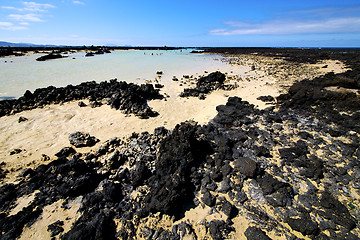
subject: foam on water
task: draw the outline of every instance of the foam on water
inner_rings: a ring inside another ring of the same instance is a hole
[[[173,75],[180,77],[184,74],[190,74],[194,72],[202,73],[205,71],[210,71],[220,65],[225,64],[220,61],[215,61],[216,56],[212,55],[190,54],[190,50],[162,51],[164,50],[154,51],[127,50],[129,51],[115,51],[110,54],[98,55],[91,57],[85,57],[85,53],[81,52],[72,54],[69,54],[67,58],[39,62],[35,59],[46,54],[37,54],[28,56],[0,58],[0,99],[22,96],[26,90],[34,91],[35,89],[50,86],[50,85],[58,87],[64,86],[71,84],[75,85],[87,81],[104,81],[116,78],[123,81],[138,83],[143,83],[147,80],[153,80],[157,77],[156,71],[163,71],[163,77],[170,80]]]

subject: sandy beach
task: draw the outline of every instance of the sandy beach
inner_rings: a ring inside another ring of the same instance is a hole
[[[160,115],[146,119],[141,119],[133,114],[126,114],[105,104],[91,109],[89,99],[81,100],[88,106],[80,108],[77,101],[54,104],[6,116],[0,117],[0,162],[4,163],[1,169],[7,173],[1,180],[2,184],[20,184],[24,182],[24,170],[28,168],[35,170],[42,164],[48,165],[58,158],[54,155],[65,147],[72,147],[68,138],[70,134],[77,131],[88,133],[101,141],[90,147],[76,148],[76,152],[87,156],[91,153],[96,154],[100,148],[116,137],[124,142],[96,160],[100,162],[110,157],[114,150],[124,154],[131,145],[132,132],[138,133],[147,132],[152,134],[157,127],[164,127],[169,130],[174,130],[177,124],[191,120],[205,127],[210,123],[219,124],[220,111],[217,106],[226,105],[230,98],[237,97],[254,105],[256,110],[249,113],[249,121],[253,121],[253,125],[242,127],[251,133],[254,128],[277,135],[272,139],[274,147],[267,153],[256,155],[257,162],[256,169],[264,169],[264,173],[258,173],[257,179],[250,174],[243,178],[234,176],[230,179],[235,192],[237,184],[243,186],[241,192],[245,194],[246,201],[243,206],[235,197],[229,197],[227,190],[220,190],[224,181],[216,182],[218,189],[208,191],[216,196],[216,202],[220,204],[220,210],[203,203],[205,191],[196,191],[196,198],[200,203],[195,207],[187,211],[182,218],[176,219],[170,214],[152,213],[140,221],[133,219],[137,239],[150,239],[145,229],[161,229],[170,233],[175,225],[192,226],[191,230],[181,230],[181,239],[211,239],[213,226],[209,222],[219,224],[216,220],[226,222],[231,214],[224,210],[226,203],[236,207],[238,214],[232,220],[234,229],[227,236],[232,239],[246,239],[252,226],[260,227],[271,239],[289,239],[290,235],[305,239],[313,239],[314,232],[302,232],[294,226],[290,220],[286,224],[282,219],[288,205],[284,204],[279,210],[268,198],[270,193],[265,193],[263,180],[271,174],[276,175],[276,166],[282,169],[282,176],[275,177],[276,184],[290,184],[295,190],[296,194],[311,193],[310,186],[321,189],[326,185],[326,181],[306,180],[300,177],[301,173],[296,173],[297,180],[287,176],[292,174],[293,169],[284,165],[282,152],[278,150],[290,147],[283,143],[286,134],[289,145],[303,139],[298,136],[303,129],[310,132],[310,124],[299,121],[295,127],[289,116],[283,117],[282,123],[276,123],[268,124],[266,117],[257,112],[263,110],[271,116],[277,112],[269,109],[277,104],[276,97],[289,91],[290,86],[304,79],[311,80],[329,73],[340,74],[350,69],[345,63],[338,60],[323,60],[314,64],[289,62],[283,59],[257,55],[223,55],[218,61],[228,63],[216,69],[226,75],[225,83],[235,88],[230,90],[218,89],[208,94],[202,100],[197,97],[179,97],[185,88],[193,88],[197,80],[210,73],[198,73],[191,70],[178,75],[179,81],[171,81],[170,76],[162,77],[147,82],[163,84],[160,92],[165,98],[148,101],[148,105]],[[82,214],[80,210],[86,194],[73,198],[59,199],[45,206],[37,220],[19,235],[19,239],[51,239],[48,225],[59,220],[64,224],[62,234],[69,232],[73,224],[81,218]],[[12,206],[10,215],[15,215],[34,201],[36,192],[21,197]],[[141,202],[150,188],[145,186],[136,186],[131,190],[133,202]],[[328,144],[342,140],[341,136],[332,136],[323,132],[312,132],[316,137],[327,139]],[[121,232],[128,228],[129,221],[114,216],[116,231]],[[342,202],[352,201],[356,207],[360,200],[357,192],[347,188],[349,194]],[[326,145],[309,144],[310,153],[318,157],[325,157],[326,153],[315,151]],[[269,220],[256,220],[252,212],[252,207],[264,212]],[[272,102],[265,102],[257,99],[262,96],[270,96],[276,99]],[[262,141],[262,146],[267,146],[269,139],[253,139],[256,144]],[[235,160],[227,164],[235,169],[239,168]],[[94,192],[102,192],[102,187],[103,182],[95,188]],[[253,156],[245,151],[240,159]],[[129,171],[137,170],[136,165],[128,166]],[[216,229],[227,229],[225,225],[216,225]],[[331,235],[329,230],[324,229],[322,234]],[[219,129],[227,129],[227,124],[220,125]],[[15,149],[19,149],[19,153],[9,154]],[[337,159],[342,158],[340,154],[332,156]],[[18,122],[21,116],[27,121]],[[55,235],[55,239],[63,239],[59,235]],[[357,227],[352,233],[359,234]],[[288,219],[297,218],[289,214]],[[277,228],[271,227],[276,221]],[[193,76],[186,79],[183,75]],[[120,167],[114,177],[123,168]],[[105,171],[102,167],[97,172]],[[10,210],[3,210],[7,215]],[[157,149],[156,156],[161,155]],[[241,127],[231,127],[239,130]],[[264,193],[258,193],[262,188]],[[64,203],[69,207],[63,208]],[[213,143],[219,141],[214,138]],[[117,183],[122,180],[113,180]]]
[[[230,63],[218,70],[227,74],[228,80],[231,84],[237,84],[237,88],[231,91],[219,90],[212,93],[204,100],[196,98],[179,98],[180,94],[184,88],[194,86],[190,83],[196,81],[184,79],[178,82],[163,79],[159,82],[171,82],[160,91],[170,96],[165,100],[152,100],[148,105],[160,114],[157,118],[141,119],[133,115],[127,115],[106,105],[96,108],[79,108],[78,101],[47,106],[43,108],[31,110],[0,118],[0,127],[2,134],[0,138],[0,159],[5,162],[8,169],[12,173],[7,175],[6,182],[16,182],[16,176],[26,167],[34,168],[43,163],[43,153],[53,159],[55,154],[62,148],[69,145],[68,137],[70,133],[78,131],[87,132],[101,140],[99,144],[91,148],[89,147],[78,149],[84,153],[96,148],[102,143],[114,137],[124,138],[129,136],[134,132],[140,133],[146,131],[151,133],[155,128],[163,126],[172,130],[176,125],[187,120],[193,120],[202,125],[207,123],[217,115],[216,106],[225,104],[229,97],[238,96],[261,109],[272,106],[256,98],[269,95],[274,97],[278,95],[294,82],[309,76],[315,77],[330,72],[340,73],[346,70],[344,64],[338,64],[334,61],[326,61],[320,64],[310,65],[303,64],[302,68],[294,69],[293,77],[288,78],[289,71],[279,71],[276,76],[270,75],[260,69],[265,69],[271,66],[283,66],[280,61],[262,57],[240,56],[236,57],[227,57],[222,60]],[[8,155],[13,149],[23,149],[19,155]],[[200,75],[190,70],[182,75],[193,75],[195,79]],[[18,124],[19,117],[24,117],[29,120]],[[259,70],[251,71],[251,67],[255,65]],[[325,65],[329,65],[326,69],[320,68]]]

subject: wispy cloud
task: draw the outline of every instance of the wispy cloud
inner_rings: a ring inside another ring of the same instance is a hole
[[[52,8],[56,8],[54,5],[50,4],[42,4],[34,2],[22,2],[23,7],[15,8],[17,7],[9,6],[2,6],[3,9],[15,10],[21,12],[46,12],[48,8],[49,9]]]
[[[315,9],[301,10],[282,13],[281,15],[276,15],[277,18],[265,20],[261,22],[237,21],[224,21],[224,27],[210,30],[208,34],[215,35],[222,35],[226,36],[235,35],[253,35],[260,34],[271,35],[300,34],[312,34],[335,33],[360,33],[360,16],[359,14],[360,6],[356,6],[352,8],[338,8],[340,9],[333,8]]]
[[[0,29],[6,30],[10,31],[23,30],[27,29],[27,27],[14,25],[13,23],[9,22],[0,22]]]
[[[77,0],[73,1],[74,4],[83,5],[85,5],[85,3],[81,1],[75,1]]]
[[[20,22],[43,22],[43,21],[38,14],[10,14],[8,17],[13,20]]]
[[[0,29],[14,31],[19,30],[23,30],[27,29],[31,22],[44,22],[44,13],[48,12],[50,8],[51,9],[56,8],[54,5],[46,3],[40,3],[29,1],[22,1],[22,6],[18,7],[10,6],[1,6],[1,8],[9,11],[16,12],[7,16],[9,21],[5,27],[5,24],[0,25]]]
[[[293,20],[275,20],[259,23],[236,22],[232,21],[230,22],[225,22],[226,27],[219,29],[214,29],[210,31],[210,34],[215,35],[239,35],[262,34],[299,34],[322,33],[360,33],[360,17],[350,17],[348,18],[337,18],[322,20],[295,21]]]

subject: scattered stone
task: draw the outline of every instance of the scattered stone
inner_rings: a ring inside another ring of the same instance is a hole
[[[59,158],[64,157],[66,158],[67,157],[71,155],[71,154],[75,154],[76,152],[76,150],[71,147],[65,147],[63,148],[58,152],[54,155],[57,156]]]
[[[165,85],[159,84],[155,84],[155,88],[163,88],[164,86]]]
[[[233,227],[229,226],[225,221],[221,220],[214,220],[210,222],[209,231],[209,232],[211,236],[214,240],[222,240],[228,237],[229,233],[234,230]]]
[[[48,226],[47,231],[51,232],[50,235],[50,237],[54,237],[58,235],[64,231],[64,228],[62,226],[65,224],[63,223],[65,222],[57,220],[59,221],[57,221],[53,223]]]
[[[257,163],[251,159],[246,157],[243,157],[236,159],[234,163],[234,168],[240,172],[240,173],[245,175],[247,177],[252,178],[256,177],[257,165]]]
[[[205,191],[205,192],[202,197],[201,200],[203,203],[210,207],[216,206],[215,205],[216,199],[209,191]]]
[[[97,101],[91,101],[90,104],[91,109],[92,108],[101,107],[103,104],[101,102]]]
[[[22,152],[23,150],[18,148],[16,149],[15,149],[9,152],[11,153],[8,154],[13,155],[18,154]]]
[[[261,96],[256,99],[264,102],[274,102],[275,100],[275,98],[269,95],[265,96]]]
[[[18,123],[25,122],[23,121],[27,121],[29,120],[25,117],[20,116],[18,120]]]
[[[272,239],[268,237],[265,232],[260,229],[259,228],[250,226],[250,227],[247,228],[245,232],[245,235],[248,240],[270,240]]]
[[[71,133],[68,138],[71,145],[72,145],[78,148],[83,147],[90,147],[95,145],[99,140],[87,133],[77,132],[73,132],[75,133]]]
[[[212,91],[224,87],[224,83],[226,78],[225,74],[222,73],[217,71],[217,72],[210,73],[209,75],[198,79],[196,86],[194,89],[184,89],[184,93],[183,91],[180,95],[180,97],[191,97],[189,96],[195,97],[199,97],[200,99],[200,95],[201,93],[203,97],[204,96]],[[184,78],[186,78],[185,75]]]
[[[87,106],[83,101],[79,101],[78,104],[79,107],[86,107]]]

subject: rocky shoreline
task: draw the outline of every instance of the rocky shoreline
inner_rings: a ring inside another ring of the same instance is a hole
[[[102,105],[101,101],[104,101],[113,108],[123,111],[126,114],[134,114],[142,118],[146,118],[156,116],[157,113],[153,111],[147,104],[147,100],[154,99],[158,99],[163,97],[153,85],[147,84],[138,85],[131,83],[127,83],[123,81],[118,82],[116,78],[109,81],[104,81],[100,83],[92,82],[86,82],[75,86],[69,85],[65,87],[61,87],[57,88],[52,86],[45,88],[36,89],[33,93],[28,90],[23,96],[17,99],[6,100],[0,101],[0,117],[5,115],[14,114],[26,110],[28,110],[52,104],[58,104],[78,100],[89,99],[91,103],[89,104],[94,107]],[[79,106],[83,105],[79,102]]]
[[[360,235],[358,224],[360,217],[360,148],[360,129],[359,70],[358,59],[352,58],[344,61],[352,70],[339,74],[330,74],[294,83],[287,92],[277,97],[275,106],[260,110],[238,97],[230,97],[225,105],[217,106],[217,116],[207,124],[201,126],[192,121],[180,123],[171,131],[160,126],[152,132],[135,133],[126,139],[112,138],[96,149],[85,153],[80,153],[79,147],[67,147],[58,152],[50,163],[41,165],[34,169],[25,169],[18,177],[18,183],[4,183],[0,188],[0,238],[7,239],[26,238],[28,230],[46,220],[47,206],[59,205],[59,211],[75,211],[78,217],[59,218],[45,224],[52,239],[255,239],[358,239]],[[57,101],[79,100],[97,94],[93,101],[101,101],[109,98],[120,104],[118,108],[143,117],[151,116],[145,100],[160,97],[159,91],[147,85],[137,86],[113,80],[106,84],[108,91],[102,91],[98,84],[92,82],[72,87],[75,97],[65,93],[66,99],[40,98],[45,103]],[[203,78],[189,95],[199,97],[199,93],[205,94],[221,85],[221,81],[207,81]],[[140,108],[135,100],[124,109],[122,100],[132,99],[136,96],[121,92],[115,97],[117,89],[134,93],[140,100]],[[30,109],[38,106],[25,104],[19,99],[21,107],[9,107],[3,115],[23,109]],[[35,92],[23,95],[25,99],[37,102],[40,95]],[[23,208],[17,208],[18,199],[29,199]],[[201,83],[216,83],[201,90]],[[52,88],[50,92],[56,93],[68,90]],[[6,171],[0,171],[0,177],[6,177]]]

